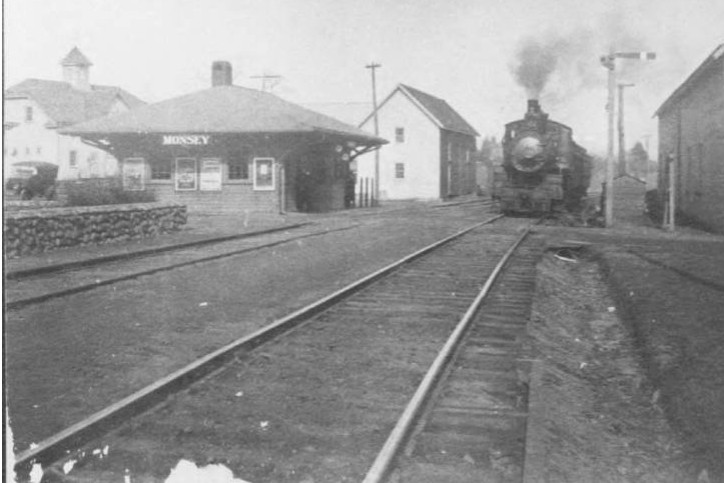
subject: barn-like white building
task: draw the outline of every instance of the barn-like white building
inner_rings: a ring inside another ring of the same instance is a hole
[[[94,85],[90,83],[89,70],[92,64],[76,47],[61,61],[63,81],[35,79],[27,79],[6,89],[4,93],[4,176],[12,176],[14,163],[36,161],[48,162],[58,166],[58,179],[72,179],[110,176],[118,173],[117,160],[106,152],[82,143],[79,137],[58,134],[58,129],[87,120],[127,111],[144,104],[141,100],[119,87]]]
[[[444,100],[400,83],[379,105],[376,112],[379,126],[379,136],[391,142],[379,151],[379,191],[381,200],[429,199],[442,199],[476,192],[475,160],[477,131]],[[362,180],[375,178],[375,154],[366,154],[357,158],[357,190],[364,187]],[[365,131],[373,133],[375,112],[371,112],[359,125]]]

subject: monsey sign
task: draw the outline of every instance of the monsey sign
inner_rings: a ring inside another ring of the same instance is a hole
[[[162,145],[208,145],[210,141],[210,135],[162,135]]]

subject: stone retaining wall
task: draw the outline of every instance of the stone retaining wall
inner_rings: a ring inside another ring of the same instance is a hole
[[[13,257],[52,250],[64,247],[108,243],[117,241],[149,237],[178,230],[187,220],[186,206],[172,203],[146,203],[142,204],[110,205],[87,207],[48,208],[4,213],[3,232],[6,256]]]
[[[4,212],[24,210],[35,210],[49,208],[56,208],[64,206],[62,202],[58,201],[41,199],[25,200],[12,200],[4,199]]]

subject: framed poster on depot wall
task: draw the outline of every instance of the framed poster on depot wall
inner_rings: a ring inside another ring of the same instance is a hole
[[[191,191],[197,189],[197,162],[195,158],[176,158],[175,183],[175,189],[178,191]]]
[[[124,190],[133,191],[143,191],[145,188],[145,163],[143,158],[129,158],[123,160],[122,167],[122,185]]]
[[[254,169],[253,184],[254,190],[263,191],[275,190],[275,183],[274,158],[255,158],[253,163]]]
[[[199,181],[199,189],[202,191],[218,191],[222,189],[222,168],[220,159],[216,158],[205,158],[200,160]]]

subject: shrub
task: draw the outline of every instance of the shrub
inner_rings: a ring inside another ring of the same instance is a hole
[[[154,193],[146,191],[127,191],[123,189],[120,178],[96,178],[71,182],[66,185],[67,199],[67,206],[90,206],[154,202],[156,199]]]

